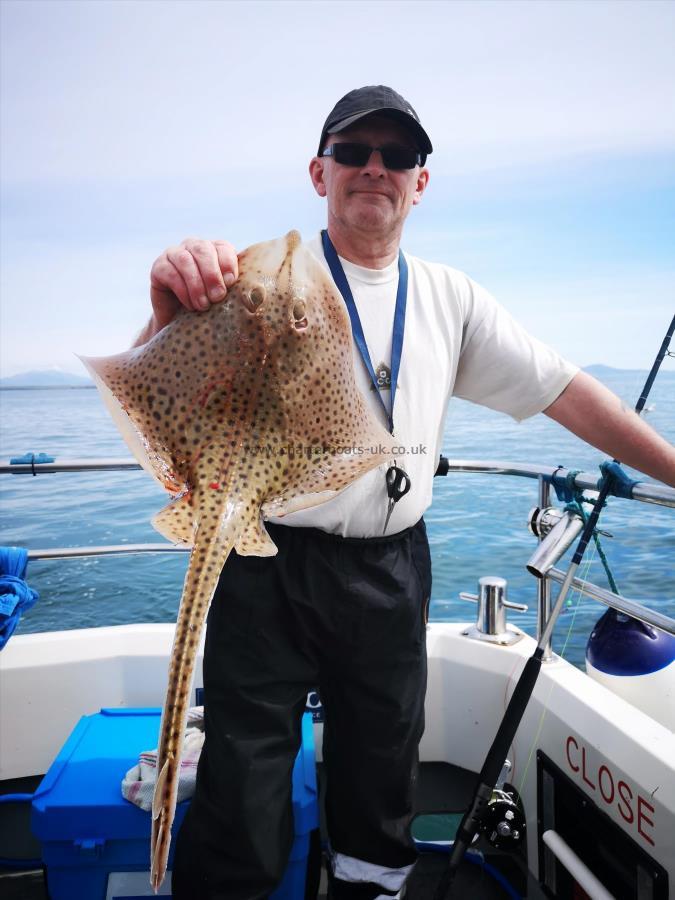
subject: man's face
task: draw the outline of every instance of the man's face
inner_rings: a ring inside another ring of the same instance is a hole
[[[412,169],[394,170],[385,168],[379,151],[372,153],[367,163],[359,168],[340,164],[330,157],[315,157],[310,164],[310,174],[317,193],[328,198],[328,221],[344,229],[366,232],[374,236],[385,237],[399,232],[412,206],[419,203],[428,180],[428,170],[419,166]],[[411,132],[388,118],[372,116],[337,134],[329,136],[325,146],[343,142],[360,142],[374,147],[389,144],[400,144],[415,148],[415,142]]]

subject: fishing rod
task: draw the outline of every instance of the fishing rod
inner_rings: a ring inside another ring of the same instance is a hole
[[[507,755],[534,689],[541,667],[544,651],[568,594],[614,480],[621,474],[619,461],[614,459],[613,463],[601,467],[604,475],[597,498],[587,520],[575,552],[562,584],[558,597],[544,628],[532,657],[527,661],[508,704],[505,713],[478,777],[478,781],[471,804],[465,813],[456,834],[448,865],[434,896],[434,900],[446,900],[456,873],[468,848],[481,828]],[[662,362],[667,354],[675,329],[675,315],[657,354],[634,410],[640,415]]]

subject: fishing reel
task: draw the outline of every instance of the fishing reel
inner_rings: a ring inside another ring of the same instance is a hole
[[[516,789],[505,783],[501,789],[495,788],[485,812],[481,830],[489,844],[497,849],[508,851],[512,851],[518,848],[524,839],[526,832],[526,821]]]

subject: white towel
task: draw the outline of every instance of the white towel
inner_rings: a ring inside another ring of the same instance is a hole
[[[197,767],[204,740],[204,715],[203,706],[189,708],[180,768],[177,801],[178,803],[194,795]],[[147,811],[152,810],[152,800],[156,778],[157,755],[158,750],[143,751],[139,757],[139,763],[131,768],[126,774],[120,786],[124,798]]]

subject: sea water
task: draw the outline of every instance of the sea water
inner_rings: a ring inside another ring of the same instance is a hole
[[[537,504],[537,481],[514,477],[452,473],[435,479],[433,503],[426,516],[433,560],[433,585],[430,618],[437,621],[474,621],[476,606],[457,598],[460,591],[476,592],[478,577],[490,574],[507,578],[510,599],[530,605],[527,613],[509,613],[510,620],[534,635],[536,619],[536,582],[524,568],[537,543],[526,527],[529,510]],[[149,522],[166,501],[164,492],[144,471],[42,474],[38,477],[7,475],[0,478],[0,544],[36,549],[162,541]],[[161,622],[175,620],[187,559],[187,554],[147,554],[118,557],[30,561],[27,580],[40,594],[40,600],[23,618],[16,633],[145,622]],[[43,452],[61,459],[130,456],[94,389],[1,390],[0,460],[30,452]],[[451,401],[442,453],[452,459],[519,462],[595,471],[604,457],[541,414],[519,424],[501,414],[457,400]],[[621,593],[675,617],[675,510],[614,498],[603,514],[601,527],[614,535],[602,540]],[[587,598],[572,594],[572,604],[560,618],[554,634],[554,649],[576,665],[583,665],[585,645],[593,625],[606,608]],[[649,398],[647,420],[670,441],[675,443],[675,371],[661,372]],[[647,373],[603,370],[600,378],[632,407]],[[589,562],[582,565],[582,576],[606,587],[607,582],[594,550],[588,549]]]

